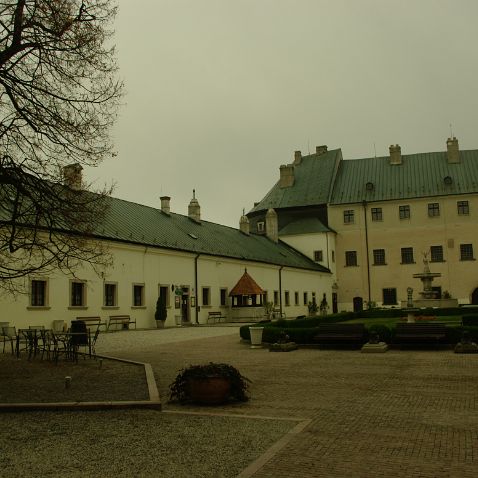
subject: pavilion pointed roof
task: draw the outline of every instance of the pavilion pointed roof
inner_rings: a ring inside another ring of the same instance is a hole
[[[229,296],[254,295],[259,295],[264,293],[264,290],[256,283],[252,277],[248,273],[246,268],[244,273],[237,283],[232,289],[229,294]]]

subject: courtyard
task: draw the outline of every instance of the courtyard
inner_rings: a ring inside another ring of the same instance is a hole
[[[451,350],[391,350],[384,354],[363,354],[355,350],[334,350],[302,349],[288,353],[271,353],[266,349],[252,349],[240,341],[237,326],[217,326],[144,330],[101,334],[97,347],[98,353],[152,364],[164,411],[144,410],[113,410],[81,412],[37,412],[3,413],[0,437],[1,460],[0,476],[92,476],[231,477],[235,476],[274,477],[474,477],[478,459],[478,356],[458,355]],[[168,385],[183,366],[217,360],[232,364],[251,380],[250,401],[211,408],[168,403]]]

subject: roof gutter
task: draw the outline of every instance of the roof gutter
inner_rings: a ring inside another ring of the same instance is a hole
[[[370,275],[369,252],[368,230],[367,211],[367,202],[364,200],[362,203],[364,211],[365,236],[366,254],[367,279],[368,291],[368,304],[370,304],[371,300],[371,284]]]
[[[195,312],[195,322],[198,326],[199,325],[199,321],[198,298],[198,259],[201,255],[202,254],[198,254],[195,256],[194,263],[195,284],[196,297]]]

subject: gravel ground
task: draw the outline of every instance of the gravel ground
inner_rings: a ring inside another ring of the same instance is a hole
[[[233,477],[288,431],[293,424],[283,421],[170,414],[147,410],[119,410],[102,412],[36,412],[3,414],[0,435],[0,476],[5,478],[48,477],[145,477],[206,478]]]
[[[184,477],[221,478],[234,477],[290,430],[298,422],[283,420],[217,415],[209,415],[217,410],[227,414],[240,413],[248,404],[233,404],[222,409],[172,406],[166,403],[168,386],[176,371],[172,369],[164,373],[156,361],[154,369],[165,407],[170,413],[151,410],[127,410],[3,413],[1,418],[0,437],[0,478],[61,477]],[[0,402],[33,402],[107,400],[147,400],[147,388],[142,367],[115,361],[104,360],[101,368],[96,360],[79,360],[78,364],[61,361],[56,365],[48,361],[17,359],[8,354],[0,354]],[[238,341],[237,327],[187,328],[101,334],[97,346],[98,353],[150,362],[152,358],[164,356],[163,346],[177,347],[193,350],[199,339],[232,336]],[[71,390],[65,390],[63,378],[68,375],[72,377]],[[194,411],[200,415],[183,414],[182,410]]]
[[[10,354],[0,354],[0,403],[10,403],[53,402],[145,400],[149,399],[147,385],[143,366],[104,359],[102,361],[90,359],[79,359],[78,364],[59,360],[58,364],[36,358],[29,361],[24,357],[19,360]],[[65,376],[71,376],[71,385],[70,389],[65,388]]]

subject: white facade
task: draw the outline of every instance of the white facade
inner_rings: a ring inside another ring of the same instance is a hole
[[[154,316],[160,286],[168,289],[168,314],[165,326],[172,326],[179,322],[205,324],[208,320],[208,311],[221,311],[226,317],[231,317],[229,292],[241,277],[245,268],[254,279],[267,293],[268,300],[273,301],[275,296],[278,300],[277,306],[289,317],[307,314],[307,301],[326,293],[330,297],[330,274],[321,272],[229,258],[117,243],[110,243],[109,248],[114,260],[112,266],[99,277],[89,268],[77,271],[77,278],[69,278],[63,275],[45,276],[33,276],[27,279],[31,294],[2,298],[2,319],[19,328],[42,324],[50,329],[54,320],[63,320],[69,325],[70,321],[80,316],[100,316],[104,322],[112,315],[129,315],[135,319],[138,328],[155,327]],[[35,305],[35,299],[32,289],[32,280],[41,285],[45,284],[44,305]],[[77,287],[84,294],[74,298],[73,283],[84,284]],[[221,306],[221,288],[225,291],[222,295],[226,303]],[[176,299],[176,290],[183,291],[181,296]],[[81,305],[74,305],[73,300],[81,301]],[[141,303],[135,305],[135,295]]]

